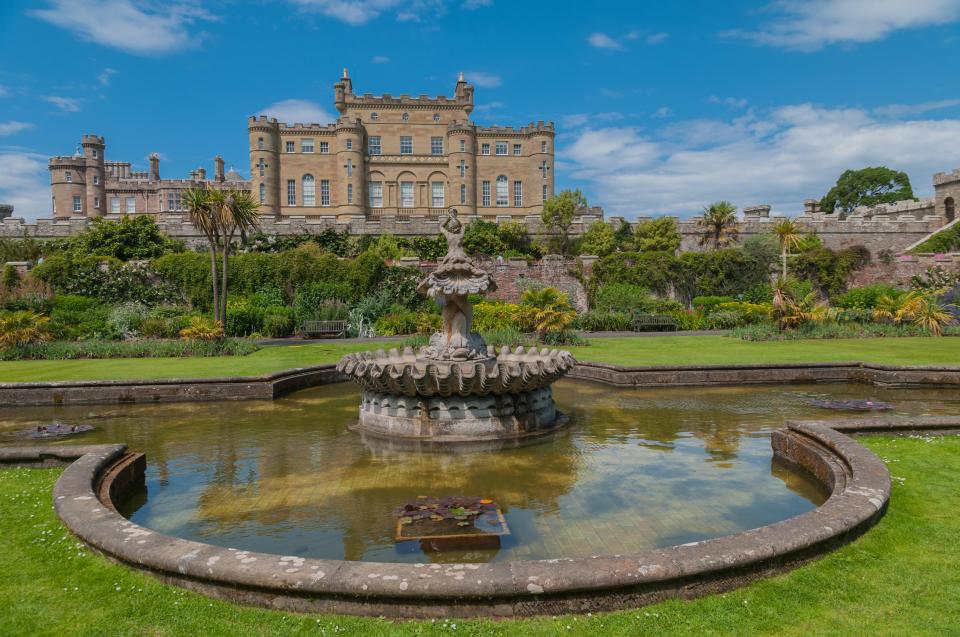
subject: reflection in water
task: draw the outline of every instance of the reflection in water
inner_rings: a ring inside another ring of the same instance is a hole
[[[868,398],[893,403],[895,416],[955,413],[960,401],[935,390],[878,389],[863,385],[802,385],[621,390],[568,380],[557,383],[553,389],[559,408],[571,417],[571,426],[534,444],[492,451],[421,450],[363,440],[345,428],[355,416],[360,394],[354,385],[343,384],[307,390],[276,401],[19,409],[0,410],[0,444],[10,442],[14,432],[56,420],[95,425],[96,431],[62,443],[122,441],[148,455],[147,498],[128,503],[126,512],[138,523],[174,535],[243,549],[338,559],[398,561],[481,561],[624,553],[715,537],[774,522],[813,508],[825,497],[808,478],[772,461],[768,432],[787,418],[838,417],[808,404],[811,393],[834,399]],[[503,509],[511,531],[499,549],[424,555],[416,542],[393,543],[394,508],[420,495],[474,495],[494,499]]]

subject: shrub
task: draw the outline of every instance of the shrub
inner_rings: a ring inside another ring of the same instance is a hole
[[[707,314],[708,314],[715,310],[719,305],[733,302],[735,300],[730,297],[722,296],[699,296],[693,298],[692,303],[693,307]]]
[[[378,334],[386,336],[417,333],[419,324],[417,313],[406,309],[399,309],[399,311],[389,313],[376,321],[375,328]]]
[[[633,315],[627,312],[599,310],[592,310],[577,316],[573,323],[574,328],[590,332],[609,331],[632,331],[634,326]]]
[[[155,258],[171,251],[183,251],[183,244],[169,239],[159,228],[151,216],[142,215],[132,217],[126,216],[117,221],[94,218],[88,229],[70,239],[70,250],[82,256],[91,255],[112,257],[124,261]]]
[[[223,327],[220,323],[205,317],[199,316],[193,316],[187,326],[180,331],[180,335],[184,340],[199,341],[216,341],[224,338],[224,332]]]
[[[724,330],[734,328],[744,323],[742,315],[738,312],[726,310],[721,310],[712,312],[705,317],[706,326],[710,329],[715,329]]]
[[[394,300],[392,292],[388,289],[384,287],[377,290],[361,298],[354,307],[355,313],[369,323],[375,323],[377,319],[390,312],[390,308],[394,305]]]
[[[142,304],[134,302],[128,302],[113,307],[110,311],[107,320],[107,326],[112,333],[125,338],[130,338],[136,336],[143,321],[147,314],[147,310]]]
[[[263,333],[270,338],[283,338],[291,336],[295,329],[295,323],[293,310],[289,308],[271,308],[267,314],[263,317]]]
[[[348,285],[344,283],[322,282],[314,282],[297,289],[294,301],[294,311],[297,322],[308,320],[321,320],[318,315],[322,306],[329,301],[343,302],[351,298],[352,294]]]
[[[834,300],[834,304],[839,307],[855,309],[866,309],[871,310],[875,308],[879,299],[884,296],[895,297],[901,293],[895,288],[885,284],[874,284],[852,289],[840,295]]]
[[[772,303],[773,293],[773,287],[767,283],[757,283],[746,289],[741,295],[741,300],[746,302],[755,304],[768,303]]]
[[[693,331],[706,329],[707,325],[705,317],[701,312],[686,310],[682,310],[669,313],[677,323],[677,329],[683,331]]]
[[[50,318],[31,311],[22,310],[6,313],[0,316],[0,348],[29,345],[33,343],[50,340],[51,336],[48,325]]]
[[[594,295],[594,308],[601,311],[642,312],[648,311],[653,307],[654,301],[647,291],[642,287],[628,283],[610,283],[599,288]]]
[[[735,328],[729,336],[751,341],[818,339],[920,336],[929,336],[930,332],[914,325],[898,325],[887,323],[859,323],[849,322],[845,323],[829,322],[803,324],[795,329],[782,331],[771,321],[757,324]]]
[[[752,303],[740,301],[719,304],[716,309],[722,312],[734,312],[739,318],[739,323],[743,324],[759,322],[767,319],[772,311],[772,304],[768,302],[766,303]]]
[[[246,340],[236,339],[220,339],[211,341],[161,340],[114,341],[92,340],[77,342],[58,341],[11,347],[0,351],[0,360],[52,360],[129,358],[215,356],[240,356],[247,355],[259,349],[256,344]]]

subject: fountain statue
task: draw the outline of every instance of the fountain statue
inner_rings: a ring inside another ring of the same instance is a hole
[[[568,351],[518,347],[514,351],[504,346],[497,353],[472,327],[473,311],[468,294],[481,294],[497,289],[493,278],[467,257],[462,246],[464,228],[455,208],[451,208],[439,231],[447,238],[448,250],[435,269],[419,284],[418,291],[435,299],[442,309],[442,329],[430,337],[428,345],[416,352],[410,348],[361,352],[344,356],[336,368],[363,386],[359,420],[354,429],[375,436],[446,442],[464,442],[522,438],[550,431],[559,421],[550,385],[569,371],[577,363]]]

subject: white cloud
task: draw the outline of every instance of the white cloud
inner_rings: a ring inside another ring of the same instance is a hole
[[[721,98],[715,95],[711,95],[708,99],[708,102],[714,104],[723,104],[733,109],[741,109],[747,106],[748,100],[744,98],[729,97]]]
[[[669,213],[690,216],[712,201],[726,198],[741,206],[770,202],[781,213],[796,214],[805,198],[822,196],[845,169],[882,164],[909,173],[916,193],[928,192],[931,174],[960,165],[960,151],[954,142],[960,135],[960,119],[924,120],[883,120],[862,109],[829,109],[807,104],[780,107],[762,115],[751,112],[728,121],[700,120],[671,124],[649,133],[634,127],[602,127],[582,129],[570,145],[561,149],[560,157],[574,183],[585,186],[594,200],[612,214],[627,215]]]
[[[99,83],[104,86],[108,85],[112,76],[117,74],[119,72],[117,70],[110,68],[106,68],[96,77]]]
[[[609,50],[614,50],[619,51],[624,50],[624,46],[612,37],[603,32],[596,32],[589,35],[586,39],[589,44],[594,47]]]
[[[952,107],[960,105],[960,99],[947,99],[945,100],[934,101],[915,104],[892,104],[879,107],[874,109],[874,113],[884,116],[897,118],[912,115],[918,115],[933,111]]]
[[[390,57],[378,55],[373,57],[371,61],[375,64],[386,64],[390,62]]]
[[[334,121],[338,118],[319,105],[308,100],[294,99],[288,99],[277,102],[258,111],[259,114],[277,118],[279,122],[291,123],[315,123],[326,124]]]
[[[72,32],[81,39],[139,55],[156,55],[174,52],[197,47],[204,34],[193,32],[191,28],[196,22],[215,20],[214,16],[194,2],[177,2],[166,4],[128,0],[49,0],[49,8],[28,12],[33,16]]]
[[[482,113],[486,113],[500,109],[505,105],[503,101],[491,101],[493,102],[488,102],[478,105],[475,110]]]
[[[0,202],[14,205],[14,215],[31,221],[42,216],[51,216],[51,198],[48,167],[48,158],[39,154],[15,149],[0,149]]]
[[[403,22],[420,22],[424,15],[432,18],[443,14],[446,9],[445,0],[289,0],[303,11],[314,12],[333,18],[354,26],[361,26],[388,12],[394,12],[397,20]]]
[[[565,116],[562,121],[563,127],[568,129],[577,128],[584,126],[590,122],[603,122],[618,121],[624,119],[623,113],[612,111],[611,112],[589,113],[576,113]]]
[[[778,15],[756,31],[737,30],[725,32],[721,35],[745,38],[758,44],[803,51],[814,51],[833,44],[870,42],[882,39],[899,30],[945,24],[960,19],[960,0],[836,0],[778,0],[767,7]]]
[[[60,96],[45,96],[41,98],[45,101],[55,105],[63,112],[68,112],[72,113],[80,111],[81,106],[81,101],[76,98],[71,98]]]
[[[466,81],[480,87],[487,88],[495,88],[501,86],[501,77],[498,75],[488,73],[480,71],[465,71],[464,74]]]
[[[11,120],[7,122],[0,122],[0,136],[5,136],[15,134],[32,128],[35,126],[29,123]]]
[[[667,118],[672,116],[673,114],[672,110],[668,107],[664,106],[659,108],[653,113],[653,117],[658,118]]]
[[[465,0],[462,6],[466,10],[473,10],[481,8],[488,7],[492,5],[492,0]]]
[[[663,32],[656,32],[658,33],[653,33],[646,36],[645,41],[647,44],[652,46],[659,44],[663,42],[669,37],[669,33]]]
[[[6,97],[10,95],[10,92],[8,88],[2,85],[0,85],[0,97]]]

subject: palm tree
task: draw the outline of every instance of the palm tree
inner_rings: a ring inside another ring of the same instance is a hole
[[[733,244],[736,240],[738,232],[736,226],[737,222],[736,207],[728,201],[719,201],[705,207],[702,216],[696,220],[696,224],[703,230],[699,242],[701,246],[712,242],[714,249]]]
[[[789,251],[793,248],[797,247],[801,244],[805,232],[804,229],[796,220],[788,218],[780,218],[774,223],[773,232],[778,240],[780,249],[782,265],[782,277],[785,281],[787,277],[787,259]]]
[[[542,341],[548,332],[562,332],[570,326],[576,316],[576,312],[569,304],[568,295],[552,287],[544,288],[531,288],[525,291],[522,296],[522,304],[534,308],[533,315],[534,327]]]
[[[219,230],[215,216],[212,211],[210,191],[200,188],[191,188],[181,193],[181,201],[187,211],[190,222],[203,233],[208,242],[210,255],[211,267],[212,300],[214,320],[219,322],[220,316],[217,262],[217,252],[220,241]]]

